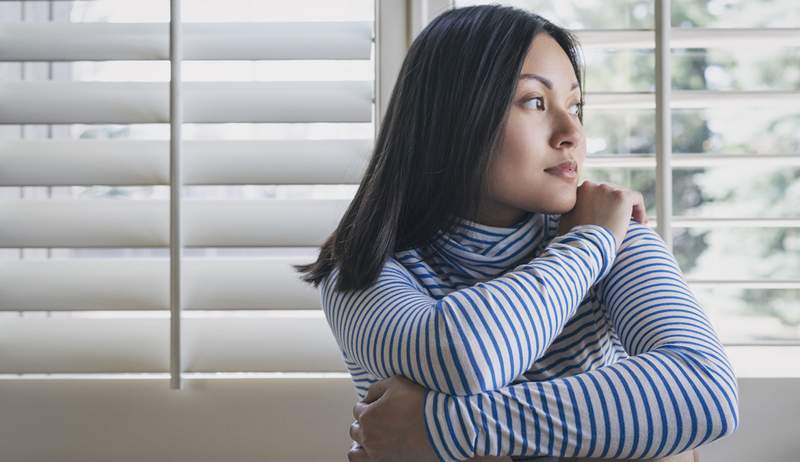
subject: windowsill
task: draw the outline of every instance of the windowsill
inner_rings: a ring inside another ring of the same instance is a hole
[[[800,378],[800,345],[724,345],[738,378]]]

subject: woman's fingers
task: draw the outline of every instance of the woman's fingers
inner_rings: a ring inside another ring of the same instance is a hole
[[[354,419],[359,420],[364,411],[366,410],[369,405],[370,404],[363,401],[357,401],[353,408],[353,415]]]
[[[633,209],[634,219],[637,221],[642,224],[647,224],[647,218],[646,213],[644,209],[644,205],[636,204]]]
[[[351,438],[354,442],[360,446],[363,442],[361,428],[358,421],[353,421],[349,428],[349,434]]]
[[[373,383],[368,387],[366,395],[362,401],[370,403],[376,400],[382,396],[386,391],[392,381],[394,376],[387,378]]]
[[[364,449],[359,443],[355,442],[354,441],[351,447],[347,454],[348,462],[369,462],[369,458]]]
[[[636,191],[632,191],[633,206],[632,211],[633,218],[637,221],[642,224],[647,224],[648,222],[646,213],[646,209],[644,199],[642,194]]]

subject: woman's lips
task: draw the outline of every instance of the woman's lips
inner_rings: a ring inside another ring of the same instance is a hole
[[[544,171],[550,174],[567,179],[572,179],[577,177],[577,170],[575,164],[572,162],[565,162],[557,166],[549,168]]]

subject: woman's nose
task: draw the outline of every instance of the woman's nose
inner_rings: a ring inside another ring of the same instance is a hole
[[[555,149],[572,148],[577,146],[583,134],[582,127],[579,120],[575,116],[570,114],[566,111],[560,111],[553,122],[554,128],[551,143]]]

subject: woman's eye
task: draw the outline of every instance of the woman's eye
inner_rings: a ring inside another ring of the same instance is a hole
[[[543,97],[533,97],[529,99],[525,100],[524,104],[532,107],[538,110],[544,110],[544,101]],[[574,115],[578,115],[582,112],[583,104],[582,102],[577,102],[570,105],[570,112]]]
[[[533,102],[537,102],[539,103],[538,107],[535,105],[531,106],[537,109],[544,109],[544,102],[542,97],[532,97],[534,98],[527,99],[524,104],[528,105],[529,103]]]
[[[576,108],[571,112],[575,115],[579,115],[581,112],[583,105],[583,103],[577,102],[579,103],[574,103],[570,106],[571,110],[572,108]]]

